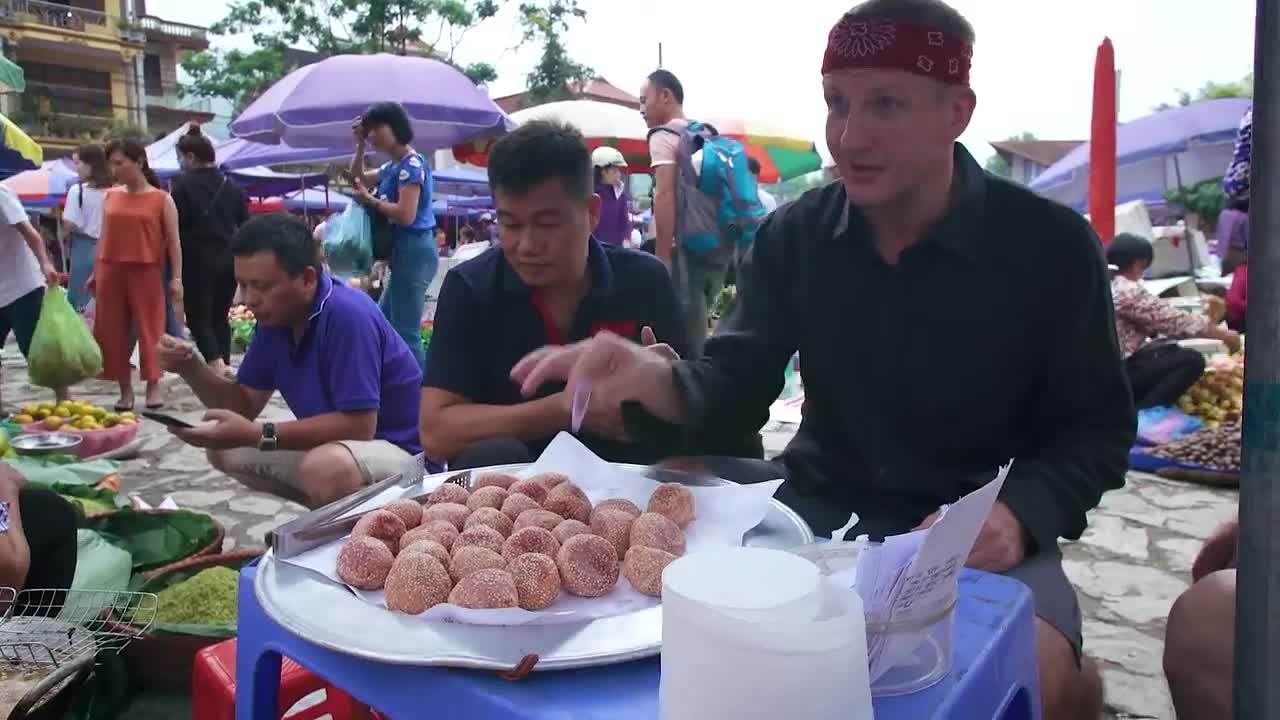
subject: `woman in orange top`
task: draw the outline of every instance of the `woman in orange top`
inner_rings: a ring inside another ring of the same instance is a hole
[[[147,164],[145,146],[135,138],[111,142],[106,151],[115,180],[123,186],[107,191],[93,281],[96,301],[94,334],[103,354],[103,378],[119,382],[120,399],[116,406],[117,411],[133,410],[134,398],[130,367],[131,327],[137,327],[142,379],[146,382],[146,407],[154,409],[162,405],[159,382],[162,375],[155,350],[165,327],[165,286],[163,280],[166,258],[173,270],[168,289],[176,306],[182,298],[182,263],[176,205]]]

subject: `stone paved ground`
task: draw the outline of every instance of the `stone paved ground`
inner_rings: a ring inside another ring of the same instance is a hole
[[[1161,669],[1164,620],[1174,599],[1189,584],[1188,569],[1200,543],[1218,524],[1235,514],[1237,493],[1173,483],[1146,474],[1132,473],[1125,488],[1108,494],[1090,519],[1090,528],[1079,542],[1064,544],[1066,571],[1079,591],[1085,623],[1086,651],[1100,661],[1106,680],[1109,711],[1114,718],[1173,718]],[[170,495],[182,506],[209,512],[228,529],[227,548],[261,545],[266,531],[303,513],[302,507],[245,490],[209,467],[202,452],[185,446],[152,422],[143,426],[144,445],[138,458],[122,463],[123,492],[137,493],[153,505]],[[43,399],[47,393],[26,383],[25,367],[12,342],[5,350],[2,398],[6,408]],[[201,406],[181,382],[167,378],[171,412],[193,420],[200,418]],[[115,401],[115,390],[103,382],[90,382],[76,389],[77,395],[104,406]],[[769,454],[779,453],[794,432],[794,426],[772,423],[764,431]],[[161,710],[129,712],[129,717],[177,717],[169,704]],[[288,416],[278,397],[267,410],[275,416]]]

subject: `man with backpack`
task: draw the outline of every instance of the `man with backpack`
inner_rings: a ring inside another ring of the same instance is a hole
[[[758,197],[755,176],[749,171],[746,148],[735,140],[718,134],[714,127],[685,117],[683,110],[684,88],[672,72],[659,69],[650,74],[642,87],[640,112],[650,129],[648,138],[655,185],[653,209],[656,234],[655,254],[670,268],[678,296],[683,303],[694,355],[700,355],[706,337],[708,312],[724,285],[730,264],[736,267],[753,240],[766,213]]]

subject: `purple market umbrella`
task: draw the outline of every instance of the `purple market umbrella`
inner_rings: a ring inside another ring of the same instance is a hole
[[[296,148],[350,145],[352,120],[377,102],[393,101],[405,106],[415,134],[414,147],[424,152],[504,132],[514,127],[502,110],[461,72],[443,62],[418,57],[378,54],[370,55],[338,55],[298,69],[279,81],[247,108],[231,125],[232,132],[238,137],[262,143],[285,143]]]

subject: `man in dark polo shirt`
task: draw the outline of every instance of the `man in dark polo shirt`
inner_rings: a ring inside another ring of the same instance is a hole
[[[687,344],[674,291],[665,267],[650,254],[600,244],[590,235],[599,216],[600,198],[593,193],[591,153],[578,130],[554,123],[529,122],[494,145],[489,157],[489,176],[502,239],[501,245],[452,269],[443,282],[424,376],[421,405],[421,441],[429,457],[460,468],[532,460],[559,431],[570,428],[570,404],[559,382],[539,387],[531,400],[521,396],[520,387],[509,378],[512,367],[522,356],[539,347],[579,341],[604,329],[638,342],[647,328],[676,353],[684,353]],[[660,457],[653,446],[634,443],[611,417],[592,414],[585,419],[580,436],[589,447],[608,460],[648,463]]]
[[[780,498],[797,509],[820,535],[842,525],[854,510],[864,519],[855,531],[878,535],[903,532],[931,522],[936,509],[989,481],[1003,461],[1017,459],[968,561],[972,567],[1009,574],[1030,586],[1035,601],[1041,694],[1047,720],[1100,717],[1102,692],[1096,665],[1082,656],[1080,607],[1061,566],[1058,538],[1078,538],[1103,491],[1122,486],[1136,422],[1116,337],[1108,279],[1098,240],[1079,214],[986,173],[956,140],[967,126],[977,101],[967,82],[974,34],[967,20],[939,0],[871,0],[851,10],[831,30],[821,78],[828,110],[827,137],[841,180],[776,211],[761,229],[744,270],[747,281],[734,310],[698,360],[673,362],[611,335],[535,352],[512,373],[528,390],[549,380],[571,378],[567,391],[591,384],[591,405],[607,401],[636,437],[658,435],[689,448],[708,427],[758,427],[781,388],[785,364],[797,349],[802,355],[806,395],[801,428],[783,455],[772,462],[707,460],[712,472],[745,483],[784,476]]]
[[[180,375],[208,408],[209,425],[173,432],[189,444],[208,449],[211,464],[251,488],[284,497],[314,508],[336,501],[366,485],[399,472],[404,462],[420,451],[417,435],[419,364],[370,297],[322,271],[314,238],[303,222],[282,213],[255,217],[240,228],[231,241],[236,276],[246,304],[257,319],[257,330],[234,381],[212,371],[189,344],[167,335],[159,343],[163,368]],[[255,422],[273,394],[278,390],[297,420],[277,422]]]

